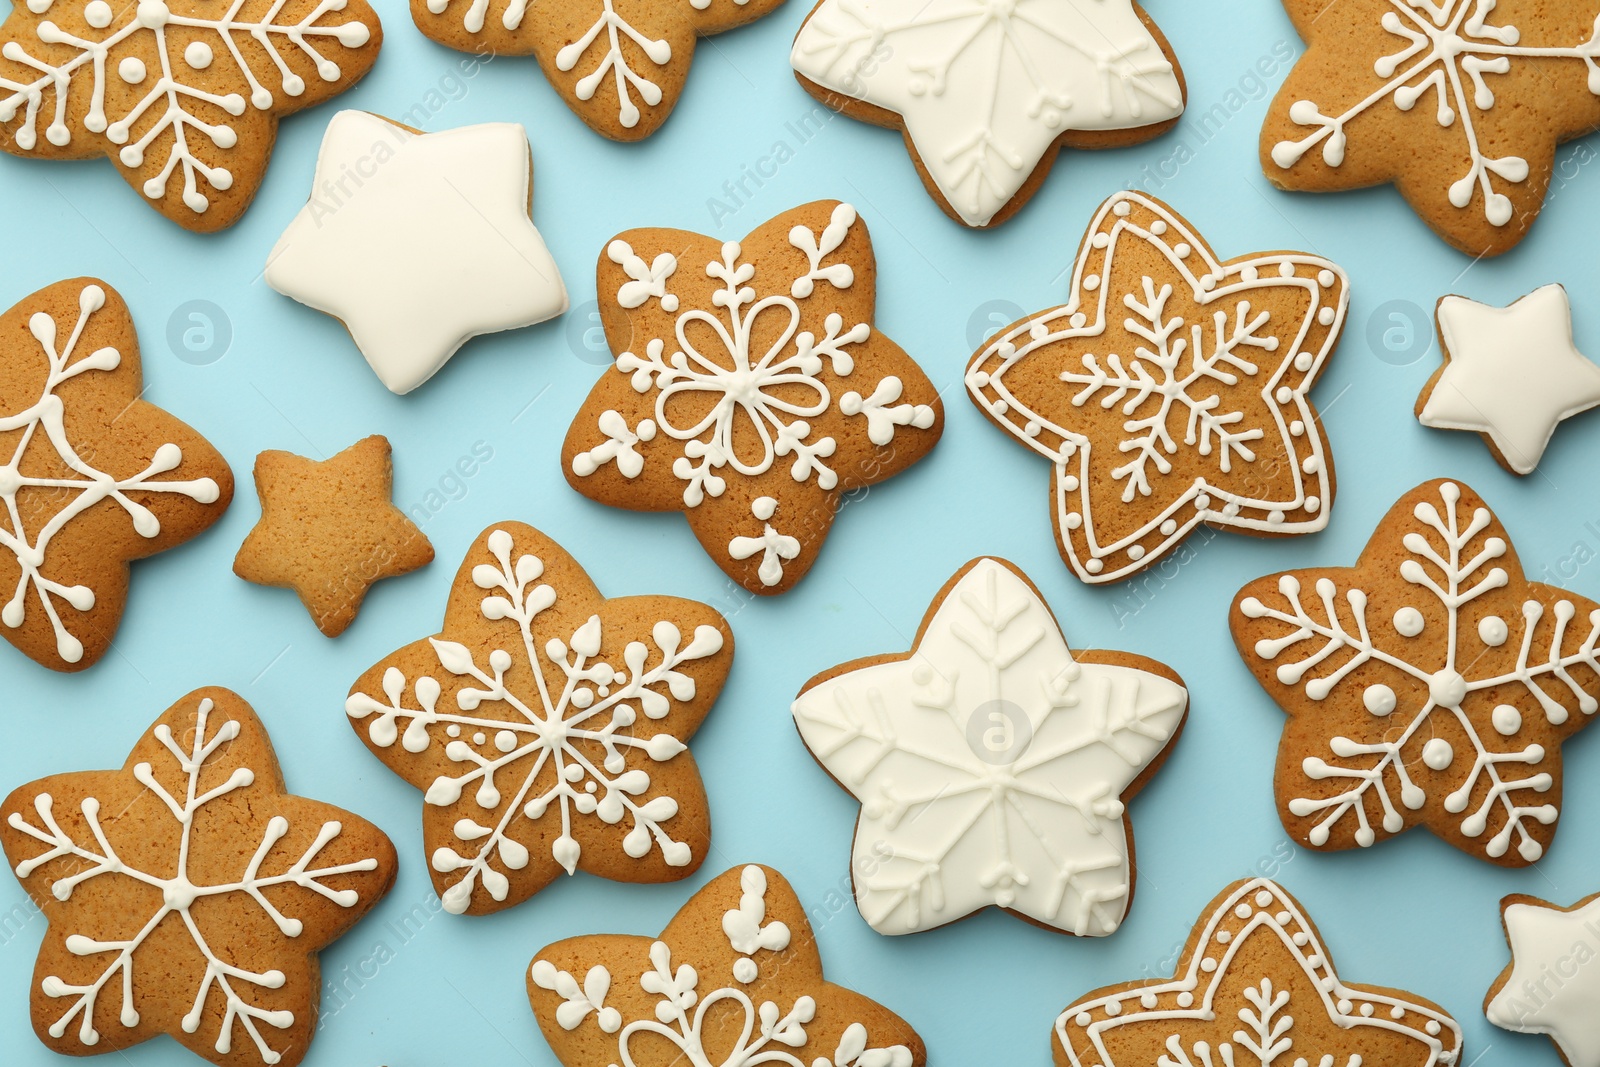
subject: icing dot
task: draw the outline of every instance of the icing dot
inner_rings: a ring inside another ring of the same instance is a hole
[[[1319,457],[1314,455],[1306,458],[1302,464],[1302,468],[1305,473],[1312,474],[1317,473],[1321,468],[1322,464]]]
[[[1418,636],[1424,630],[1424,620],[1422,614],[1415,607],[1407,606],[1399,609],[1393,617],[1393,625],[1396,631],[1402,636],[1410,638]]]
[[[1310,352],[1301,352],[1294,358],[1294,367],[1299,371],[1304,372],[1310,370],[1315,358]]]
[[[204,42],[196,40],[188,44],[184,52],[184,60],[192,68],[196,70],[203,70],[211,65],[213,58],[212,48]]]
[[[495,747],[502,752],[508,752],[513,750],[516,746],[516,737],[513,732],[506,730],[501,730],[495,736]]]
[[[1454,753],[1451,745],[1443,739],[1435,737],[1429,740],[1424,746],[1422,756],[1424,763],[1430,768],[1436,771],[1442,771],[1448,768],[1453,760]]]
[[[1195,498],[1194,504],[1197,510],[1204,510],[1210,507],[1212,502],[1210,497],[1204,493]]]
[[[754,960],[748,957],[742,957],[735,962],[733,969],[733,976],[741,983],[748,984],[754,981],[758,976],[758,968]]]
[[[1304,947],[1309,941],[1309,934],[1304,931],[1296,931],[1293,935],[1291,940],[1298,947]]]
[[[1200,966],[1202,970],[1208,973],[1214,972],[1218,966],[1217,961],[1213,958],[1208,957],[1203,959]]]
[[[1240,919],[1249,919],[1253,913],[1253,910],[1247,902],[1242,902],[1238,904],[1234,910],[1235,915]]]
[[[1176,532],[1178,524],[1174,519],[1168,519],[1161,524],[1160,531],[1164,536],[1171,536]]]
[[[1076,530],[1082,525],[1082,516],[1076,513],[1068,513],[1062,520],[1064,526],[1070,530]]]
[[[1363,693],[1363,702],[1368,712],[1375,716],[1385,717],[1393,713],[1397,705],[1397,698],[1392,688],[1387,685],[1380,683],[1369,685]]]
[[[1324,307],[1318,313],[1318,322],[1323,326],[1330,326],[1334,323],[1336,316],[1335,308],[1330,307]]]
[[[131,84],[139,84],[146,78],[145,64],[136,57],[129,56],[123,59],[118,66],[118,73],[124,82]]]
[[[1303,436],[1305,432],[1305,426],[1303,421],[1299,420],[1293,420],[1290,425],[1290,431],[1292,436],[1297,437]]]
[[[1232,939],[1232,933],[1225,929],[1217,931],[1216,940],[1219,944],[1228,944]]]
[[[1201,276],[1198,280],[1199,287],[1205,291],[1210,291],[1216,288],[1217,282],[1216,277],[1210,274],[1206,274]]]
[[[1436,1020],[1430,1020],[1425,1024],[1425,1030],[1432,1036],[1437,1036],[1441,1029],[1440,1023]]]
[[[1103,570],[1104,564],[1099,558],[1091,558],[1085,562],[1084,566],[1086,571],[1092,574],[1098,574]]]
[[[1362,1016],[1370,1018],[1374,1013],[1374,1006],[1370,1003],[1363,1003],[1360,1008],[1359,1011]]]
[[[1272,893],[1265,889],[1258,891],[1255,897],[1255,902],[1258,907],[1264,908],[1268,906],[1272,903],[1273,897]]]
[[[1340,1014],[1349,1014],[1353,1008],[1352,1001],[1342,998],[1337,1001],[1337,1009]]]
[[[1317,278],[1319,285],[1323,288],[1330,288],[1334,283],[1336,278],[1332,271],[1324,269],[1320,271]]]
[[[1131,560],[1138,561],[1143,559],[1146,553],[1145,548],[1141,545],[1134,545],[1129,547],[1128,551],[1128,555]]]
[[[1085,1027],[1091,1024],[1092,1018],[1090,1014],[1086,1012],[1079,1012],[1075,1018],[1075,1023],[1081,1027]]]
[[[1281,525],[1285,520],[1285,516],[1282,511],[1274,510],[1269,513],[1267,517],[1268,524],[1274,526]]]
[[[1191,1007],[1194,1001],[1194,997],[1191,992],[1185,991],[1180,993],[1177,998],[1178,1007],[1185,1008]]]
[[[1467,681],[1456,671],[1447,668],[1434,673],[1428,680],[1430,696],[1437,704],[1447,707],[1459,707],[1467,692]]]
[[[1130,215],[1131,209],[1129,202],[1125,200],[1121,200],[1114,205],[1113,210],[1116,215],[1120,217],[1126,217]]]
[[[1311,954],[1306,957],[1306,962],[1307,966],[1314,970],[1320,968],[1323,963],[1322,957],[1318,954]]]
[[[1113,1000],[1106,1005],[1106,1014],[1113,1017],[1119,1015],[1122,1010],[1121,1002]]]
[[[1078,312],[1071,315],[1069,322],[1070,326],[1074,329],[1080,329],[1084,327],[1087,321],[1087,317],[1083,312]]]
[[[84,20],[93,28],[102,29],[108,26],[112,20],[113,14],[111,6],[104,0],[91,0],[84,8]]]
[[[1187,243],[1178,243],[1173,249],[1175,255],[1180,259],[1186,259],[1192,254],[1192,247]]]
[[[1074,492],[1079,488],[1080,482],[1076,475],[1066,475],[1062,480],[1062,487],[1064,491],[1070,492]]]
[[[752,504],[752,515],[759,521],[764,522],[772,518],[777,508],[777,502],[773,497],[763,496],[757,498]]]
[[[1288,404],[1293,398],[1294,394],[1292,389],[1287,386],[1280,386],[1275,393],[1275,399],[1280,404]]]
[[[1290,913],[1285,910],[1280,910],[1275,917],[1275,921],[1281,926],[1286,926],[1290,923],[1291,919]]]
[[[1109,246],[1110,242],[1110,236],[1106,233],[1102,232],[1096,234],[1092,241],[1093,248],[1103,249]]]
[[[1398,1005],[1391,1007],[1389,1014],[1392,1019],[1398,1020],[1403,1018],[1405,1014],[1404,1008]]]
[[[462,731],[459,725],[455,724],[450,724],[446,729],[447,735],[452,738],[456,738],[460,737]]]
[[[1246,282],[1255,283],[1258,279],[1259,273],[1256,267],[1252,266],[1246,266],[1241,269],[1241,278]]]
[[[1091,275],[1084,278],[1082,285],[1085,290],[1093,291],[1099,288],[1100,284],[1100,277],[1097,275]]]
[[[1294,277],[1296,270],[1295,265],[1291,262],[1286,260],[1280,263],[1279,270],[1280,276],[1284,278],[1289,278]]]
[[[487,737],[485,733],[481,732],[476,732],[473,736],[472,740],[475,745],[481,746],[487,743]]]
[[[1501,617],[1490,615],[1481,620],[1478,626],[1478,634],[1483,643],[1491,647],[1499,647],[1507,641],[1509,634],[1508,626]]]
[[[1159,219],[1152,222],[1149,227],[1149,230],[1152,235],[1161,236],[1167,233],[1169,227],[1165,221]]]
[[[1148,1010],[1153,1009],[1157,1006],[1158,1000],[1154,993],[1146,993],[1141,996],[1141,1006]]]
[[[1506,704],[1500,704],[1494,708],[1491,714],[1491,720],[1495,730],[1503,736],[1510,736],[1518,732],[1522,725],[1522,715],[1516,707]]]
[[[1308,513],[1313,514],[1317,513],[1321,507],[1321,501],[1319,497],[1313,496],[1309,496],[1306,500],[1305,505],[1305,509]]]

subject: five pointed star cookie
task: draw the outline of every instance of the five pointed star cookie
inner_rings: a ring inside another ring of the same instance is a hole
[[[263,513],[237,553],[232,569],[239,577],[257,584],[294,588],[320,631],[328,637],[338,636],[353,622],[371,585],[378,579],[402,575],[428,564],[434,557],[433,547],[417,526],[391,502],[393,471],[390,442],[376,434],[353,445],[326,461],[315,461],[283,451],[265,451],[258,456],[254,475]]]
[[[563,449],[563,468],[572,487],[598,502],[641,511],[683,511],[702,546],[728,575],[754,594],[782,594],[811,568],[846,493],[883,481],[913,464],[933,447],[943,430],[943,409],[935,390],[915,361],[874,327],[875,271],[871,241],[853,206],[822,200],[778,215],[741,241],[723,241],[682,230],[631,230],[610,241],[598,267],[600,316],[616,365],[598,381],[570,428]]]
[[[345,705],[353,726],[374,755],[424,793],[423,833],[435,890],[450,913],[486,914],[520,903],[561,875],[581,869],[623,882],[664,882],[688,877],[703,863],[711,839],[705,790],[686,744],[714,703],[732,662],[733,635],[722,615],[698,602],[659,596],[604,599],[579,564],[548,537],[518,522],[486,529],[460,566],[440,634],[405,646],[373,667],[356,682]]]
[[[566,311],[569,302],[560,274],[531,218],[532,164],[526,133],[518,123],[490,123],[425,134],[366,112],[344,111],[334,116],[323,139],[310,199],[282,235],[269,255],[264,277],[275,290],[341,320],[379,379],[392,391],[404,395],[427,381],[473,336],[541,323]]]
[[[377,827],[337,807],[287,793],[269,737],[248,703],[229,690],[206,687],[179,700],[141,737],[121,770],[62,773],[19,787],[1,806],[0,840],[18,878],[49,923],[35,968],[30,1005],[37,1036],[55,1052],[73,1055],[121,1051],[163,1033],[221,1067],[300,1063],[316,1030],[319,983],[317,953],[352,927],[390,889],[397,871],[393,846]]]
[[[1284,0],[1284,5],[1308,47],[1272,103],[1260,137],[1260,158],[1268,180],[1284,190],[1333,191],[1393,183],[1421,218],[1451,245],[1472,256],[1503,254],[1522,240],[1541,211],[1559,144],[1600,127],[1600,1],[1586,0],[1551,3],[1535,0]]]
[[[1439,1006],[1396,989],[1348,984],[1338,977],[1317,930],[1299,902],[1273,881],[1254,879],[1234,883],[1213,900],[1190,935],[1172,980],[1141,980],[1096,990],[1070,1005],[1056,1020],[1054,1050],[1057,1067],[1212,1067],[1258,1065],[1262,1067],[1450,1067],[1460,1062],[1463,1035],[1459,1024]]]
[[[1527,580],[1501,523],[1474,492],[1453,482],[1435,480],[1403,495],[1380,524],[1355,566],[1287,572],[1250,582],[1235,598],[1230,625],[1240,656],[1288,717],[1279,752],[1275,787],[1282,820],[1296,841],[1315,849],[1363,848],[1420,824],[1470,854],[1510,867],[1539,861],[1555,834],[1561,794],[1561,743],[1591,722],[1600,706],[1600,605],[1562,589]]]
[[[1061,146],[1083,149],[1118,147],[1144,142],[1171,129],[1186,108],[1186,85],[1171,48],[1149,16],[1132,0],[820,0],[796,36],[790,60],[802,87],[833,109],[902,132],[927,190],[948,216],[970,227],[988,227],[1005,221],[1039,190]]]
[[[1072,653],[1036,587],[1009,562],[984,558],[969,563],[936,595],[910,653],[845,663],[807,682],[791,708],[802,737],[823,768],[862,802],[850,864],[858,907],[871,927],[884,934],[920,933],[994,905],[1053,929],[1086,937],[1114,933],[1126,915],[1133,896],[1132,831],[1124,805],[1158,769],[1186,720],[1187,693],[1176,673],[1152,660],[1117,652]]]
[[[536,9],[530,0],[410,0],[411,14],[418,28],[435,42],[476,55],[534,55],[548,80],[573,112],[594,131],[618,141],[637,141],[649,136],[664,123],[676,104],[686,81],[697,40],[750,23],[774,11],[784,0],[544,0]]]
[[[210,233],[234,223],[248,206],[262,180],[280,116],[320,103],[353,86],[375,63],[382,35],[378,17],[364,0],[31,0],[16,3],[0,30],[0,148],[16,156],[80,160],[105,155],[156,210],[188,229]]]
[[[1304,253],[1272,252],[1220,262],[1191,226],[1167,206],[1138,192],[1123,192],[1104,202],[1091,223],[1075,264],[1070,301],[1001,329],[970,361],[965,378],[972,399],[992,422],[1055,465],[1053,519],[1063,557],[1080,579],[1094,584],[1121,580],[1159,561],[1201,523],[1261,536],[1286,536],[1321,531],[1327,524],[1335,490],[1331,455],[1309,394],[1341,336],[1348,302],[1347,276],[1333,263]]]
[[[130,562],[174,547],[201,533],[219,518],[232,499],[233,479],[227,463],[198,432],[141,398],[145,390],[133,322],[120,296],[103,282],[82,278],[60,282],[30,295],[0,317],[0,634],[37,662],[60,671],[82,670],[94,664],[109,649],[127,598]]]
[[[1505,897],[1501,905],[1502,924],[1513,957],[1485,996],[1484,1012],[1491,1024],[1516,1033],[1549,1035],[1568,1067],[1600,1067],[1600,1022],[1594,1007],[1600,1000],[1600,975],[1590,963],[1600,954],[1600,894],[1592,895],[1565,909],[1534,897],[1519,894]]]
[[[925,1047],[910,1026],[876,1002],[824,979],[822,963],[806,911],[785,878],[771,868],[750,865],[727,871],[706,885],[681,909],[658,938],[613,934],[571,938],[546,947],[533,961],[527,983],[530,1002],[547,1041],[563,1067],[671,1067],[678,1064],[713,1064],[725,1067],[923,1067]]]
[[[1445,361],[1421,392],[1415,408],[1418,419],[1428,427],[1478,432],[1503,467],[1523,476],[1534,471],[1561,420],[1600,405],[1600,367],[1581,355],[1573,341],[1570,303],[1564,287],[1548,284],[1502,309],[1453,295],[1440,299],[1436,315]]]

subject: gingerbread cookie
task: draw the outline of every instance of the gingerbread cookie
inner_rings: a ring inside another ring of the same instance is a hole
[[[198,432],[141,398],[145,390],[133,322],[120,296],[101,281],[83,278],[59,282],[24,299],[0,317],[0,599],[0,634],[36,662],[60,671],[82,670],[94,664],[109,648],[127,601],[130,562],[172,548],[198,535],[219,519],[232,498],[233,480],[227,463]]]
[[[1348,306],[1348,280],[1337,265],[1306,253],[1269,251],[1221,262],[1189,224],[1163,203],[1137,192],[1122,192],[1105,201],[1091,223],[1074,267],[1070,301],[1006,327],[972,357],[965,379],[972,399],[993,423],[1054,464],[1052,517],[1063,557],[1078,577],[1089,584],[1119,581],[1163,559],[1199,524],[1269,537],[1314,533],[1327,526],[1335,488],[1332,459],[1310,393],[1338,342]]]
[[[232,568],[239,577],[259,584],[294,588],[323,635],[336,637],[352,623],[370,586],[378,579],[406,574],[433,561],[433,547],[415,524],[391,502],[393,470],[390,442],[382,435],[372,435],[321,463],[283,451],[265,451],[257,457],[254,476],[263,514],[238,551]]]
[[[16,4],[0,29],[0,148],[17,156],[78,160],[105,155],[157,211],[188,229],[206,233],[228,227],[243,214],[262,181],[280,117],[331,98],[354,85],[373,65],[383,36],[377,16],[364,0],[142,0],[120,4],[101,0],[32,0]]]
[[[1548,284],[1503,309],[1453,295],[1440,299],[1435,315],[1445,361],[1429,380],[1416,401],[1415,412],[1421,424],[1434,428],[1473,431],[1480,435],[1503,468],[1520,475],[1532,474],[1561,421],[1600,405],[1600,367],[1579,353],[1573,340],[1571,306],[1564,287]]]
[[[1157,137],[1175,126],[1186,105],[1186,86],[1173,51],[1153,21],[1134,0],[1019,0],[1001,5],[964,0],[820,0],[797,34],[789,59],[803,88],[834,111],[901,131],[926,189],[948,216],[972,228],[1005,222],[1039,190],[1062,146],[1080,149],[1124,147]]]
[[[785,879],[771,868],[752,865],[727,871],[706,885],[682,908],[658,938],[614,934],[571,938],[546,947],[533,961],[527,983],[530,1002],[547,1041],[563,1067],[672,1067],[677,1064],[715,1064],[721,1067],[921,1067],[927,1061],[922,1041],[904,1021],[868,998],[825,980],[815,938],[804,908]]]
[[[535,10],[528,0],[409,0],[413,19],[424,35],[445,46],[478,55],[534,55],[549,81],[573,112],[593,130],[616,141],[637,141],[649,136],[666,121],[683,90],[698,37],[714,35],[750,23],[775,10],[783,0],[547,0]]]
[[[792,707],[801,736],[826,771],[863,803],[850,858],[855,895],[864,919],[882,934],[926,931],[994,905],[1050,929],[1085,936],[1110,935],[1126,917],[1134,887],[1132,828],[1124,806],[1160,766],[1186,720],[1187,692],[1177,674],[1157,662],[1121,652],[1073,653],[1037,588],[1013,564],[983,557],[968,564],[937,593],[909,653],[865,658],[831,669],[807,682]]]
[[[365,673],[354,685],[346,705],[353,726],[369,749],[400,776],[424,791],[423,834],[435,889],[449,913],[487,914],[522,902],[561,875],[581,869],[623,882],[665,882],[688,877],[703,863],[710,840],[709,811],[699,773],[686,745],[717,697],[732,662],[733,635],[724,618],[705,605],[663,595],[604,599],[579,564],[545,535],[521,523],[502,523],[485,530],[459,569],[440,634],[401,648]]]
[[[1397,989],[1347,984],[1337,976],[1317,929],[1296,900],[1271,880],[1257,879],[1233,883],[1212,902],[1189,937],[1172,979],[1132,981],[1098,990],[1071,1004],[1056,1021],[1054,1050],[1057,1067],[1244,1067],[1257,1064],[1268,1067],[1451,1067],[1461,1062],[1462,1032],[1458,1023],[1439,1006]]]
[[[1281,818],[1295,840],[1316,850],[1366,847],[1420,824],[1463,851],[1504,866],[1521,867],[1539,861],[1555,834],[1561,794],[1561,742],[1591,722],[1600,704],[1600,605],[1567,591],[1527,580],[1503,525],[1474,492],[1451,481],[1433,481],[1406,493],[1383,519],[1354,567],[1295,571],[1258,579],[1239,591],[1230,625],[1241,656],[1260,683],[1289,716],[1279,749],[1275,787]]]
[[[229,690],[206,687],[174,703],[137,743],[122,770],[63,773],[20,787],[4,801],[0,840],[19,880],[50,923],[34,971],[31,1004],[34,1031],[53,1051],[73,1055],[122,1051],[162,1033],[222,1067],[267,1064],[292,1067],[303,1059],[316,1028],[320,980],[316,953],[350,929],[392,886],[397,869],[393,846],[377,827],[336,807],[287,793],[269,738],[249,704]]]
[[[1503,898],[1500,917],[1513,958],[1485,995],[1484,1014],[1496,1026],[1516,1033],[1549,1035],[1567,1067],[1600,1067],[1600,1020],[1594,1009],[1600,1001],[1600,975],[1589,964],[1596,958],[1596,946],[1600,944],[1600,894],[1591,895],[1565,909],[1532,896],[1516,894]]]
[[[1472,256],[1498,255],[1517,245],[1528,232],[1543,206],[1559,144],[1600,128],[1599,5],[1595,0],[1430,0],[1424,2],[1389,0],[1282,0],[1308,48],[1272,102],[1260,138],[1261,164],[1270,182],[1285,190],[1323,192],[1393,183],[1423,221],[1451,245]]]
[[[276,290],[341,320],[378,378],[392,391],[404,395],[427,381],[473,336],[533,325],[566,312],[569,300],[558,269],[531,218],[533,168],[524,127],[514,123],[488,123],[427,134],[363,111],[342,111],[333,117],[323,139],[309,201],[282,234],[268,258],[264,278]]]
[[[597,269],[601,321],[617,363],[598,381],[567,433],[561,460],[569,485],[597,502],[642,511],[682,510],[700,543],[728,576],[758,595],[786,592],[811,568],[846,493],[880,482],[912,465],[934,446],[943,430],[943,407],[932,384],[904,351],[872,326],[876,272],[868,230],[851,205],[821,200],[778,215],[739,243],[663,228],[629,231],[610,241]]]

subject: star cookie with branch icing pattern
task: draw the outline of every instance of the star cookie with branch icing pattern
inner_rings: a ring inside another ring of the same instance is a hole
[[[411,16],[423,34],[442,45],[476,55],[535,56],[547,79],[570,109],[593,130],[616,141],[638,141],[650,136],[666,121],[684,89],[698,37],[708,37],[750,23],[774,11],[784,0],[545,0],[535,8],[529,0],[410,0]]]
[[[280,117],[324,101],[354,85],[375,62],[381,39],[380,20],[364,0],[19,0],[0,30],[0,148],[17,156],[82,160],[104,154],[155,209],[187,229],[208,233],[229,226],[243,214],[261,183]]]
[[[0,634],[32,659],[55,670],[74,671],[93,666],[110,647],[128,596],[129,562],[170,549],[200,534],[219,518],[232,499],[233,479],[227,463],[199,433],[146,400],[137,341],[129,310],[115,291],[98,280],[82,278],[59,282],[27,297],[0,317]]]
[[[970,227],[988,227],[1004,222],[1039,190],[1061,146],[1083,149],[1122,147],[1153,139],[1175,126],[1186,105],[1186,86],[1171,47],[1140,5],[1127,0],[820,0],[797,34],[789,59],[802,86],[832,109],[875,124],[901,130],[926,189],[948,216]]]
[[[1010,563],[984,557],[968,564],[936,595],[910,652],[849,662],[809,680],[792,706],[800,735],[824,769],[862,802],[850,865],[857,904],[870,926],[884,934],[924,932],[994,905],[1051,929],[1083,936],[1104,936],[1119,928],[1131,905],[1134,887],[1132,828],[1124,806],[1162,764],[1185,721],[1188,693],[1175,672],[1151,660],[1121,652],[1073,653],[1035,586]]]
[[[1267,692],[1289,715],[1279,750],[1275,787],[1282,820],[1294,839],[1314,849],[1366,847],[1420,824],[1467,853],[1504,866],[1523,867],[1541,859],[1555,834],[1561,791],[1561,743],[1591,721],[1600,705],[1600,605],[1564,590],[1527,580],[1504,528],[1476,493],[1454,482],[1434,480],[1402,496],[1382,521],[1354,567],[1294,571],[1258,579],[1239,591],[1230,623],[1241,656]]]
[[[672,597],[642,596],[606,600],[577,562],[549,538],[521,523],[501,523],[483,532],[455,577],[441,633],[400,649],[370,669],[353,686],[346,705],[352,726],[370,750],[392,770],[424,792],[423,836],[435,890],[449,913],[486,914],[521,903],[561,875],[583,870],[623,882],[666,882],[688,877],[703,863],[711,837],[705,791],[687,742],[712,706],[731,666],[734,636],[724,618],[704,604]]]
[[[35,969],[31,1008],[37,1036],[55,1052],[78,1055],[124,1050],[163,1033],[221,1067],[300,1063],[315,1032],[319,991],[317,953],[352,927],[391,888],[397,868],[393,846],[377,827],[337,807],[287,793],[266,729],[243,699],[225,689],[206,687],[179,700],[140,738],[122,770],[63,773],[20,787],[4,801],[0,839],[15,873],[49,923]]]
[[[1190,935],[1171,980],[1141,980],[1102,988],[1075,1001],[1057,1018],[1053,1051],[1057,1067],[1428,1067],[1450,1067],[1460,1062],[1463,1040],[1460,1025],[1439,1006],[1398,989],[1348,984],[1338,977],[1318,931],[1299,902],[1273,881],[1254,879],[1233,883],[1213,900]]]
[[[866,225],[849,204],[821,200],[775,216],[741,241],[723,241],[682,230],[631,230],[610,241],[599,264],[600,318],[616,363],[597,383],[568,431],[561,458],[572,488],[601,503],[641,511],[681,511],[713,561],[751,593],[776,595],[792,587],[812,566],[846,494],[876,484],[911,466],[931,450],[943,431],[943,407],[933,386],[911,357],[874,327],[875,265]]]
[[[806,911],[788,882],[771,868],[749,865],[724,872],[695,894],[657,938],[616,934],[575,937],[545,947],[530,966],[527,983],[530,1002],[550,1048],[564,1067],[670,1067],[683,1063],[714,1067],[921,1067],[927,1061],[924,1045],[909,1025],[878,1003],[824,979],[822,963]]]
[[[1525,237],[1543,207],[1559,144],[1600,128],[1600,1],[1521,0],[1284,0],[1284,5],[1308,47],[1271,104],[1260,138],[1261,163],[1270,182],[1289,191],[1336,191],[1392,183],[1420,217],[1444,240],[1472,257],[1505,253]]]
[[[1053,520],[1062,556],[1078,577],[1089,584],[1121,580],[1166,558],[1198,524],[1272,538],[1317,532],[1327,525],[1335,488],[1332,458],[1310,393],[1333,353],[1346,319],[1349,280],[1338,266],[1317,256],[1293,252],[1260,253],[1221,262],[1189,224],[1159,200],[1125,191],[1104,202],[1091,223],[1073,270],[1070,302],[1004,327],[972,357],[965,377],[970,396],[989,420],[1055,465]]]

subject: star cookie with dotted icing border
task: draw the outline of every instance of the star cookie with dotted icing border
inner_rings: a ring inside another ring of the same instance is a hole
[[[555,542],[531,527],[515,522],[492,525],[476,540],[457,573],[440,634],[408,645],[382,660],[356,681],[345,704],[351,724],[367,747],[394,772],[424,792],[423,837],[435,890],[448,913],[488,914],[523,902],[563,874],[584,870],[617,881],[659,883],[690,877],[704,860],[710,843],[710,815],[704,787],[688,744],[725,683],[733,654],[733,632],[720,614],[698,602],[660,595],[604,599],[580,565]]]
[[[241,697],[225,689],[205,687],[180,699],[141,737],[121,770],[58,774],[17,788],[0,807],[0,841],[17,878],[49,922],[34,970],[30,1004],[34,1029],[48,1048],[69,1056],[123,1051],[163,1033],[220,1067],[300,1063],[316,1031],[320,983],[317,953],[354,926],[391,888],[398,868],[393,846],[379,829],[345,810],[287,792],[270,740],[260,720]]]
[[[1600,1020],[1593,1009],[1600,991],[1593,963],[1600,938],[1600,894],[1591,895],[1566,908],[1529,895],[1512,894],[1501,900],[1501,921],[1512,958],[1485,995],[1483,1011],[1490,1024],[1515,1033],[1549,1036],[1567,1067],[1600,1067]]]
[[[943,405],[927,376],[901,348],[874,327],[875,263],[866,224],[849,204],[820,200],[778,215],[740,241],[725,241],[681,230],[631,230],[610,241],[598,266],[599,315],[616,362],[595,385],[568,432],[561,457],[571,487],[599,503],[640,511],[682,511],[706,552],[727,575],[754,594],[786,592],[812,567],[845,497],[907,469],[930,451],[943,433]]]
[[[232,499],[233,476],[226,462],[199,433],[142,397],[145,391],[136,334],[127,306],[110,286],[94,278],[60,281],[25,298],[0,317],[0,634],[31,659],[58,671],[77,671],[93,666],[111,646],[129,593],[129,563],[175,547],[202,533],[220,518]]]
[[[1082,997],[1062,1012],[1055,1025],[1054,1058],[1058,1067],[1204,1067],[1258,1064],[1262,1067],[1450,1067],[1460,1062],[1463,1035],[1459,1024],[1439,1006],[1397,989],[1349,984],[1338,978],[1319,934],[1303,907],[1278,884],[1262,878],[1234,883],[1213,900],[1190,935],[1173,977],[1109,986]]]
[[[1088,584],[1120,581],[1164,559],[1200,524],[1269,538],[1313,533],[1327,526],[1335,489],[1332,457],[1309,393],[1325,369],[1346,321],[1349,281],[1336,264],[1301,252],[1268,252],[1220,261],[1191,226],[1166,204],[1138,192],[1121,192],[1106,200],[1092,220],[1074,266],[1070,302],[1005,326],[971,358],[965,377],[970,397],[990,421],[1054,465],[1052,520],[1064,561]]]
[[[906,1022],[868,998],[825,980],[819,950],[805,909],[784,876],[769,867],[749,865],[724,872],[695,894],[658,936],[596,935],[571,938],[545,947],[530,966],[527,982],[530,1003],[552,1051],[564,1067],[670,1067],[683,1063],[746,1067],[923,1067],[927,1056],[922,1041]]]
[[[263,179],[280,117],[329,99],[354,85],[374,64],[383,37],[378,17],[364,0],[17,0],[0,31],[0,148],[14,155],[55,160],[106,157],[154,209],[187,229],[208,233],[228,227],[244,213]]]
[[[1432,481],[1402,496],[1380,523],[1354,567],[1292,571],[1255,580],[1238,593],[1229,621],[1240,655],[1262,686],[1289,716],[1279,748],[1275,787],[1281,819],[1295,841],[1317,850],[1366,847],[1420,825],[1469,854],[1509,868],[1527,866],[1542,858],[1556,832],[1561,794],[1561,743],[1591,722],[1600,706],[1600,605],[1565,590],[1528,580],[1500,521],[1471,489],[1451,481]]]

